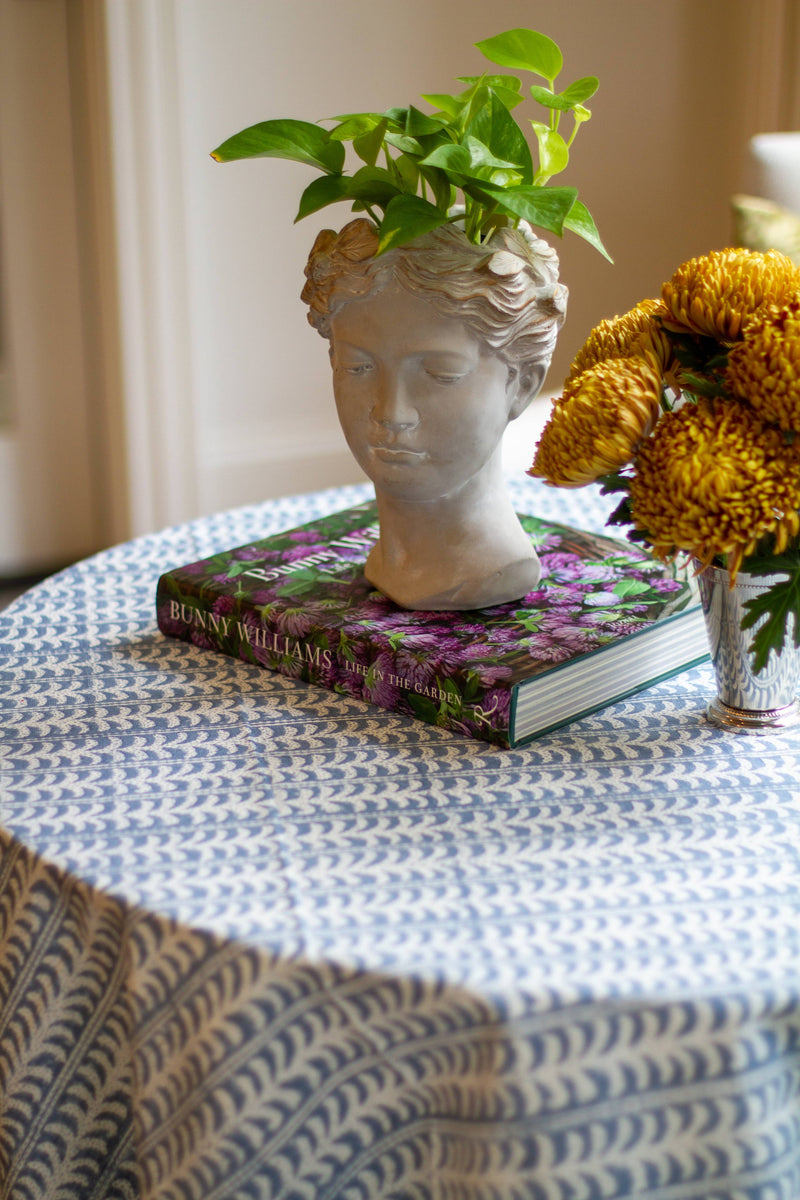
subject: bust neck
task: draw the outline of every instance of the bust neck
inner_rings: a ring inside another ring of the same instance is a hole
[[[513,509],[498,467],[497,473],[473,481],[456,493],[425,502],[409,502],[381,491],[377,493],[380,528],[380,539],[369,555],[365,568],[366,578],[401,607],[424,610],[467,609],[492,606],[518,599],[536,586],[541,573],[538,558]]]

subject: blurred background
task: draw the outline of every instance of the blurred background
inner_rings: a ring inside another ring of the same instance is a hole
[[[0,0],[0,578],[46,571],[124,539],[216,510],[359,479],[335,418],[325,343],[308,325],[299,295],[307,252],[318,229],[350,218],[344,204],[294,226],[297,199],[314,173],[299,165],[270,160],[217,165],[208,152],[241,127],[275,117],[319,118],[416,102],[422,92],[456,90],[456,76],[479,73],[487,64],[472,43],[520,24],[546,33],[560,43],[566,63],[561,86],[590,73],[601,78],[591,121],[580,131],[564,181],[578,186],[615,261],[612,266],[573,234],[557,244],[571,309],[544,392],[557,393],[573,355],[594,324],[654,294],[682,260],[731,243],[731,195],[749,187],[748,139],[760,131],[800,129],[800,0],[403,0],[62,0]],[[513,460],[527,463],[548,402],[544,397],[514,431]]]

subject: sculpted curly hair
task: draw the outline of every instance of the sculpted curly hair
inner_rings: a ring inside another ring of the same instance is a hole
[[[395,281],[411,293],[431,302],[442,315],[466,322],[485,347],[525,375],[526,364],[550,363],[558,332],[566,316],[567,288],[558,281],[558,257],[550,245],[534,236],[528,226],[499,228],[488,242],[478,245],[468,242],[462,231],[449,223],[375,258],[379,240],[374,225],[363,217],[349,222],[338,234],[331,230],[321,230],[309,255],[301,297],[309,307],[308,320],[324,338],[331,338],[331,320],[347,302],[364,298]]]

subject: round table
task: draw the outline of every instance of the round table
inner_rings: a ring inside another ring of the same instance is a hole
[[[42,583],[0,615],[0,1198],[51,1200],[301,1198],[317,1200],[613,1200],[798,1200],[800,1179],[800,734],[739,737],[713,729],[702,716],[713,687],[710,665],[698,667],[509,752],[161,636],[153,615],[156,579],[163,571],[359,502],[370,489],[356,486],[273,502],[207,518],[108,550]],[[519,509],[601,531],[609,505],[591,489],[565,494],[526,479],[512,484]]]

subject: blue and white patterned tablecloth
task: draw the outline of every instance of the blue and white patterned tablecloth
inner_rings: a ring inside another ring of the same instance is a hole
[[[714,730],[702,717],[713,685],[710,666],[699,667],[516,751],[503,751],[163,638],[154,625],[154,590],[160,571],[361,500],[366,489],[352,488],[276,502],[204,520],[110,550],[45,582],[0,615],[0,1192],[1,1200],[263,1200],[613,1200],[799,1200],[800,1185],[800,734],[745,739]],[[520,508],[600,530],[607,505],[591,492],[554,492],[525,479],[514,486]]]

